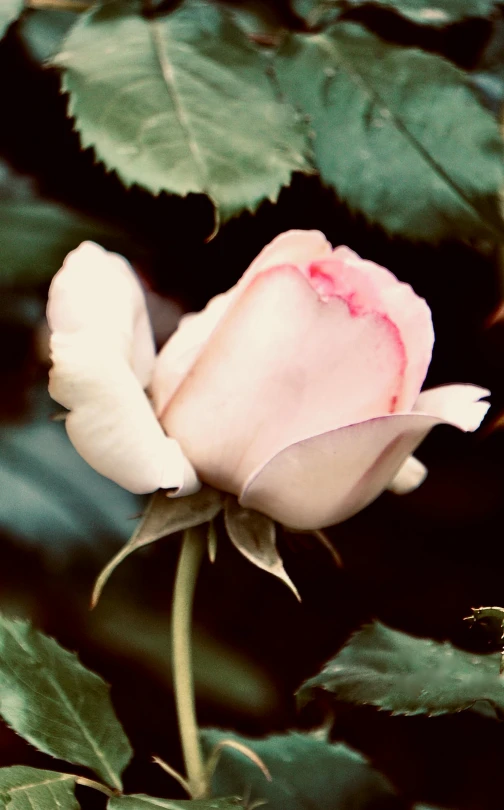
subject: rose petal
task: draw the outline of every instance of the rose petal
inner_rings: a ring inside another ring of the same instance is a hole
[[[354,318],[345,302],[337,298],[322,302],[297,267],[278,267],[257,275],[220,322],[188,375],[181,384],[162,418],[167,433],[176,437],[204,481],[237,495],[250,473],[279,450],[306,437],[387,412],[396,394],[402,357],[397,347],[395,331],[389,329],[388,321],[372,313]]]
[[[164,345],[156,358],[153,373],[151,387],[156,414],[160,417],[170,400],[182,381],[194,364],[199,354],[229,306],[235,287],[231,291],[213,297],[202,312],[185,315],[180,321],[177,329]]]
[[[445,397],[432,396],[438,406],[442,398],[445,414],[395,414],[374,419],[318,435],[284,449],[251,475],[238,499],[243,506],[260,511],[292,528],[301,529],[318,529],[343,521],[361,510],[379,495],[395,477],[407,458],[436,424],[447,423],[463,429],[476,430],[489,404],[476,401],[487,391],[474,386],[446,386],[446,388],[464,389],[465,405],[463,426],[460,420],[460,410],[448,415],[448,392]],[[460,400],[460,392],[454,391],[454,401]]]
[[[173,488],[180,495],[196,491],[199,486],[194,470],[184,457],[178,443],[165,435],[142,388],[150,376],[154,351],[143,294],[136,278],[125,261],[91,243],[86,243],[69,255],[63,267],[54,277],[49,294],[48,320],[53,333],[51,339],[52,366],[49,389],[51,396],[71,411],[66,420],[67,432],[77,451],[97,471],[134,493],[148,493],[160,488]]]
[[[291,230],[281,234],[273,239],[259,254],[249,267],[238,284],[248,283],[259,273],[280,265],[292,265],[301,269],[312,262],[332,254],[332,245],[328,242],[323,233],[317,230]]]
[[[137,278],[128,262],[117,254],[109,252],[93,242],[84,242],[75,250],[68,254],[62,267],[55,275],[50,286],[47,316],[51,331],[71,335],[83,329],[91,329],[95,334],[99,332],[107,335],[107,340],[116,343],[130,359],[133,370],[144,388],[149,384],[154,365],[155,348],[143,291]]]
[[[404,462],[395,476],[387,487],[388,490],[398,495],[407,494],[420,486],[427,476],[427,467],[414,456],[409,456]]]
[[[160,416],[183,379],[192,367],[205,344],[230,305],[252,280],[259,273],[278,265],[291,264],[299,267],[331,253],[332,247],[320,231],[292,230],[281,234],[265,247],[245,272],[237,284],[225,293],[215,296],[201,312],[189,314],[182,318],[177,329],[164,346],[157,357],[152,382],[152,390],[156,413]]]
[[[409,284],[402,283],[386,268],[361,258],[347,247],[342,246],[335,249],[330,257],[311,263],[306,272],[323,296],[340,295],[347,300],[355,312],[377,311],[389,318],[398,330],[405,352],[403,385],[395,407],[396,412],[412,410],[430,364],[434,339],[434,334],[430,309],[424,299],[418,297]]]
[[[437,415],[441,420],[454,425],[465,431],[474,431],[479,427],[490,406],[488,402],[478,400],[490,395],[490,390],[468,384],[452,384],[438,387],[424,391],[420,394],[414,407],[414,411]]]
[[[70,336],[54,335],[52,340],[53,364],[50,374],[50,395],[71,411],[66,420],[66,428],[70,439],[79,454],[97,471],[132,492],[140,494],[152,492],[159,488],[175,489],[177,495],[191,494],[200,487],[193,469],[185,458],[178,443],[165,435],[137,378],[120,353],[104,344],[100,336],[94,340],[89,334]]]

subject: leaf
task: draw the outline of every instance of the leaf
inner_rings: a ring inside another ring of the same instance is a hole
[[[234,793],[243,794],[250,790],[250,801],[264,799],[267,803],[268,810],[336,810],[363,810],[377,807],[378,800],[393,796],[393,789],[386,779],[371,767],[364,757],[343,744],[331,744],[309,735],[293,732],[283,735],[274,735],[265,739],[250,739],[220,730],[208,729],[202,732],[203,747],[207,756],[218,743],[225,739],[235,740],[253,750],[268,768],[273,779],[269,783],[263,773],[249,758],[232,748],[224,748],[213,778],[213,790],[216,795]]]
[[[69,112],[75,119],[83,147],[94,147],[97,157],[128,186],[136,183],[156,194],[163,190],[173,194],[204,193],[209,196],[223,221],[245,209],[254,211],[263,199],[276,200],[281,187],[289,183],[293,170],[312,171],[307,161],[306,129],[291,106],[280,102],[266,73],[270,61],[253,45],[224,8],[197,0],[188,0],[169,14],[152,18],[143,17],[139,0],[113,1],[82,16],[72,29],[55,63],[64,69],[63,89],[70,94]]]
[[[79,810],[79,805],[74,795],[74,789],[76,777],[72,775],[22,766],[0,767],[0,805],[3,810],[26,810]]]
[[[394,11],[415,24],[426,25],[434,27],[440,27],[459,22],[469,18],[488,18],[498,6],[497,0],[435,0],[431,2],[424,0],[345,0],[345,6],[353,8],[371,5],[381,9]]]
[[[281,579],[292,591],[298,600],[301,601],[298,591],[286,572],[276,546],[276,529],[274,521],[270,518],[254,510],[242,508],[234,496],[228,496],[225,503],[224,512],[226,530],[232,542],[244,557],[261,569]]]
[[[500,715],[504,710],[504,679],[499,675],[500,654],[477,655],[457,649],[447,642],[441,643],[431,639],[417,638],[375,622],[362,628],[334,658],[329,661],[321,672],[304,683],[298,693],[299,702],[303,704],[319,696],[338,701],[373,705],[396,714],[423,714],[436,715],[473,708],[477,701],[488,701]]]
[[[503,232],[496,196],[504,181],[503,147],[497,121],[480,102],[465,73],[436,54],[386,43],[356,23],[340,21],[319,35],[289,35],[276,61],[279,81],[288,97],[309,115],[314,133],[315,158],[322,177],[353,210],[359,211],[389,232],[413,239],[432,241],[448,238],[467,238]]]
[[[11,23],[22,13],[24,6],[24,0],[1,0],[0,7],[0,38],[4,36]]]
[[[166,490],[159,490],[151,498],[140,522],[129,541],[107,565],[103,570],[96,581],[91,600],[91,606],[95,607],[106,583],[117,566],[132,553],[138,549],[167,536],[188,528],[191,528],[212,520],[222,509],[222,496],[220,492],[208,486],[204,485],[198,493],[180,498],[167,498]]]
[[[233,808],[243,808],[244,806],[241,800],[237,798],[211,799],[195,800],[177,800],[177,801],[154,797],[142,794],[131,795],[112,797],[109,801],[107,806],[108,810],[151,810],[156,807],[163,808],[167,810],[233,810]]]
[[[54,58],[60,49],[64,38],[77,18],[77,12],[70,10],[60,10],[46,8],[42,9],[31,9],[21,18],[18,29],[18,34],[31,58],[40,64],[44,64],[48,60]]]
[[[29,623],[0,616],[0,714],[15,731],[41,751],[76,764],[89,767],[113,788],[121,789],[121,773],[130,760],[132,752],[129,743],[115,714],[110,700],[108,687],[102,679],[82,666],[75,655],[63,649],[57,642],[32,628]]]
[[[16,538],[42,547],[46,555],[63,559],[77,546],[96,546],[104,541],[125,542],[131,530],[131,522],[128,518],[138,512],[143,501],[97,473],[80,457],[68,440],[63,424],[50,421],[50,415],[55,409],[45,387],[31,392],[31,398],[36,404],[32,418],[21,424],[0,427],[0,528]],[[35,307],[35,322],[43,314]],[[12,302],[8,310],[12,315]]]
[[[0,285],[39,284],[50,279],[59,268],[67,253],[84,240],[91,239],[107,246],[108,249],[124,249],[125,237],[113,229],[63,206],[42,199],[19,200],[0,202]]]

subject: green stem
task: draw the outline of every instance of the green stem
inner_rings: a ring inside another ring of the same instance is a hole
[[[197,575],[205,550],[205,543],[197,527],[185,531],[177,569],[173,599],[172,616],[172,645],[174,688],[180,736],[185,765],[192,798],[204,798],[208,793],[208,783],[199,738],[199,732],[196,718],[191,648],[191,617],[194,592]]]

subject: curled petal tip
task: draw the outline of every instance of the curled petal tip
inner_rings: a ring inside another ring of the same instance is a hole
[[[419,396],[414,411],[424,413],[433,416],[466,432],[473,432],[478,429],[490,407],[490,403],[482,399],[491,393],[488,389],[469,384],[454,384],[442,386],[424,391]]]
[[[423,463],[413,456],[411,454],[402,465],[389,485],[388,489],[398,495],[406,494],[418,488],[424,481],[428,473],[427,469]]]

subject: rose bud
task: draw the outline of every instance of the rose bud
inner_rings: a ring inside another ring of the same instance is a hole
[[[434,426],[444,422],[465,431],[475,431],[488,410],[487,390],[468,384],[447,385],[419,393],[429,366],[434,339],[430,310],[426,302],[385,268],[359,257],[347,247],[333,248],[319,231],[289,231],[277,237],[261,252],[234,287],[212,299],[201,313],[185,315],[157,357],[141,286],[126,260],[87,241],[69,255],[51,283],[48,308],[53,366],[50,375],[50,395],[70,411],[66,421],[68,434],[77,451],[99,472],[135,493],[148,493],[164,487],[177,497],[196,492],[200,481],[236,495],[241,505],[261,512],[294,529],[319,529],[346,519],[373,501],[387,486],[397,492],[409,492],[425,478],[425,467],[410,455]]]

